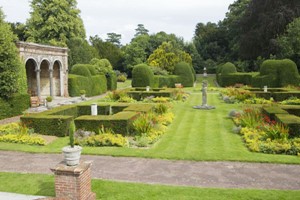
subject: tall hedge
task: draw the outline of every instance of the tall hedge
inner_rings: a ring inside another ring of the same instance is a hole
[[[80,94],[80,90],[85,90],[87,96],[94,96],[99,95],[106,92],[107,90],[107,84],[106,77],[103,75],[92,76],[90,77],[81,76],[73,74],[69,74],[68,81],[68,85],[69,95],[72,96],[79,96]]]
[[[188,63],[184,62],[179,62],[181,63],[177,63],[174,68],[174,74],[179,76],[180,83],[185,87],[192,87],[194,83],[194,78],[193,73],[191,69],[191,68]]]
[[[86,77],[91,77],[92,75],[89,69],[89,65],[85,64],[77,64],[73,66],[71,70],[70,74],[74,74]]]
[[[106,75],[107,83],[107,90],[116,90],[117,88],[117,76],[115,72],[113,70],[112,72],[108,72]]]
[[[148,86],[153,87],[154,85],[154,76],[153,72],[147,64],[139,64],[135,66],[134,67],[132,71],[132,87],[144,87]]]

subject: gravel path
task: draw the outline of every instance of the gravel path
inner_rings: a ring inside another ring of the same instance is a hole
[[[202,187],[209,188],[236,188],[259,189],[300,190],[300,165],[271,164],[255,163],[229,162],[204,162],[182,161],[176,161],[152,159],[121,157],[99,156],[91,156],[83,155],[81,160],[86,161],[90,160],[93,161],[92,170],[92,177],[96,179],[104,179],[131,182],[137,182],[153,184],[159,184]],[[0,171],[5,172],[40,173],[51,174],[50,167],[56,166],[62,159],[62,155],[58,154],[38,154],[4,151],[0,151]]]

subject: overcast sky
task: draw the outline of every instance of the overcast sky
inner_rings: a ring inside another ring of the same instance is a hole
[[[105,39],[107,33],[114,32],[122,35],[122,44],[129,43],[133,37],[138,24],[144,24],[145,28],[148,29],[150,34],[162,31],[168,33],[173,33],[184,38],[186,41],[190,41],[193,37],[196,24],[200,22],[218,22],[224,18],[230,4],[234,2],[234,0],[77,0],[79,9],[81,10],[81,17],[83,20],[88,38],[90,36],[98,35],[103,39]],[[6,16],[6,21],[11,22],[24,22],[30,17],[30,0],[0,0],[0,4]]]

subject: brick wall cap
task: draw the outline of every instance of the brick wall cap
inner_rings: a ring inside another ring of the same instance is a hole
[[[78,175],[82,174],[82,173],[91,167],[92,163],[92,161],[80,161],[80,163],[78,165],[74,166],[67,166],[64,161],[62,161],[54,167],[50,168],[51,171],[55,173],[75,174]]]

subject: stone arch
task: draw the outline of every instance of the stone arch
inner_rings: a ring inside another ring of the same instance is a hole
[[[38,65],[37,61],[33,58],[28,58],[25,63],[26,73],[28,89],[28,94],[30,94],[32,96],[36,96],[37,94],[37,83],[36,70],[38,69]]]
[[[23,42],[17,42],[16,45],[19,50],[21,58],[27,63],[25,67],[26,67],[29,86],[29,92],[31,95],[44,96],[69,96],[68,93],[68,48],[65,48],[39,44]],[[35,68],[33,73],[33,65]]]
[[[39,68],[40,70],[40,86],[41,96],[50,96],[50,65],[51,67],[49,60],[45,59],[43,59],[40,64]]]
[[[61,78],[62,66],[61,61],[57,60],[55,60],[53,64],[53,92],[54,96],[61,96],[61,84],[62,86],[61,82]]]

